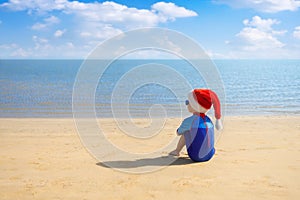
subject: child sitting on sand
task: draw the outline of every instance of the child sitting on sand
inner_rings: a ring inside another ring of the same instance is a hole
[[[187,151],[190,158],[194,161],[198,162],[202,162],[210,160],[213,156],[215,152],[214,143],[214,126],[211,120],[206,114],[213,104],[215,112],[216,122],[216,129],[218,130],[222,129],[220,106],[220,102],[217,95],[212,91],[208,89],[195,89],[188,94],[188,99],[186,102],[187,108],[189,112],[193,113],[193,115],[183,120],[180,126],[177,130],[177,134],[180,135],[180,139],[175,150],[169,153],[170,155],[179,156],[182,149],[186,144]]]

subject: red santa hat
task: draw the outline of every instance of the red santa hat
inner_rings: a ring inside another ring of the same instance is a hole
[[[221,120],[220,122],[221,116],[221,108],[219,99],[216,93],[209,89],[194,89],[188,94],[188,98],[189,102],[194,110],[200,113],[206,113],[211,107],[213,105],[215,113],[215,118],[217,119],[216,123],[216,127],[217,129],[221,129],[222,127]]]

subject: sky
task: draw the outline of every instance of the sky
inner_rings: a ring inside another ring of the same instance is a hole
[[[53,59],[85,58],[99,44],[104,41],[124,32],[143,27],[159,27],[177,31],[191,38],[201,45],[210,57],[214,59],[300,59],[300,0],[172,0],[168,1],[152,0],[116,0],[112,1],[90,0],[0,0],[0,59]]]

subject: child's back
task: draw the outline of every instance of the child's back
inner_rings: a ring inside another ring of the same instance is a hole
[[[203,114],[204,115],[193,115],[190,117],[192,121],[190,131],[186,132],[184,135],[187,149],[189,157],[193,160],[196,161],[200,162],[207,161],[212,158],[215,152],[214,145],[214,126],[212,122],[209,117]]]

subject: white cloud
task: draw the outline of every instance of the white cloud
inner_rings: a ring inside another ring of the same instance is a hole
[[[275,19],[262,19],[258,16],[254,16],[250,22],[248,19],[245,19],[243,22],[243,24],[246,26],[256,27],[256,28],[263,31],[271,31],[272,29],[272,25],[276,24],[280,24],[278,23],[280,22]]]
[[[29,52],[23,48],[19,45],[15,43],[10,43],[12,44],[1,44],[0,47],[0,58],[14,57],[21,58],[26,58],[31,55],[30,52]]]
[[[48,26],[46,24],[40,23],[35,23],[31,28],[31,29],[36,30],[41,30],[46,28]]]
[[[50,51],[53,47],[50,45],[48,40],[44,38],[39,37],[34,35],[32,38],[32,39],[34,43],[34,48],[31,50],[34,52],[38,55],[43,56],[48,56]]]
[[[282,11],[297,11],[300,6],[300,1],[298,0],[214,0],[215,3],[218,3],[230,5],[231,7],[238,8],[250,8],[261,12],[274,13]]]
[[[294,37],[298,39],[300,39],[300,26],[296,26],[298,27],[295,27],[293,34]]]
[[[26,58],[26,57],[30,56],[30,52],[27,51],[22,48],[18,48],[18,49],[12,52],[11,55],[13,57],[19,57]]]
[[[229,41],[227,39],[225,42],[227,48],[220,51],[220,49],[209,54],[214,58],[244,59],[273,59],[283,58],[292,59],[299,58],[300,53],[299,50],[299,46],[282,42],[281,39],[287,32],[286,30],[279,30],[275,29],[276,25],[280,24],[280,21],[273,19],[264,19],[258,16],[255,16],[250,19],[246,19],[243,21],[244,27],[241,31],[237,33],[233,39]]]
[[[98,43],[103,40],[117,35],[123,32],[121,29],[111,26],[113,25],[102,23],[91,22],[87,22],[81,25],[81,30],[79,34],[81,38],[87,41],[93,40],[97,40],[98,42]]]
[[[236,35],[247,43],[246,44],[243,48],[245,50],[255,51],[261,49],[265,49],[280,48],[284,46],[285,45],[281,42],[271,34],[267,32],[262,31],[256,28],[252,28],[246,27],[241,32]]]
[[[68,42],[54,46],[55,45],[51,45],[49,40],[37,36],[33,36],[32,39],[34,43],[34,47],[22,47],[19,45],[14,43],[8,44],[1,44],[0,47],[0,58],[9,58],[7,57],[14,58],[62,58],[61,55],[63,51],[64,57],[65,58],[81,58],[89,52],[95,46],[91,46],[87,49],[83,49],[81,45],[77,46],[71,42]]]
[[[58,38],[63,36],[66,31],[66,29],[62,30],[56,30],[54,34],[54,37]]]
[[[280,21],[278,21],[275,19],[263,19],[258,16],[254,16],[250,22],[248,19],[245,19],[243,22],[243,24],[246,26],[255,28],[264,32],[269,32],[274,35],[283,35],[288,31],[284,30],[278,31],[273,30],[272,26],[280,23]]]
[[[19,45],[15,44],[16,43],[12,43],[10,44],[1,44],[0,47],[0,52],[1,52],[0,56],[1,58],[1,54],[6,56],[10,56],[8,55],[11,54],[11,52],[16,51],[19,47],[20,49]]]
[[[68,48],[74,48],[74,44],[71,42],[67,42],[66,45]]]
[[[10,8],[9,9],[17,11],[27,10],[30,12],[34,11],[37,12],[43,12],[55,10],[61,10],[65,8],[65,4],[69,1],[65,0],[50,0],[52,1],[46,0],[9,0],[9,1],[2,4],[1,3],[0,7]]]
[[[85,31],[82,31],[80,34],[81,37],[87,38],[92,36],[93,34],[89,32]]]
[[[103,23],[116,24],[122,24],[129,27],[141,27],[154,26],[161,22],[165,22],[169,20],[175,20],[176,18],[197,16],[196,12],[189,10],[183,7],[179,7],[173,3],[158,2],[152,5],[152,9],[139,9],[132,7],[128,7],[124,5],[116,3],[112,1],[87,3],[77,1],[59,0],[50,1],[48,0],[30,0],[26,1],[16,0],[9,0],[9,2],[1,4],[0,7],[5,7],[15,11],[26,10],[30,12],[48,12],[56,10],[59,10],[69,14],[74,14],[80,17],[81,20],[86,21],[91,21]],[[36,25],[35,28],[43,28],[49,23],[55,23],[52,21],[46,21],[45,19],[45,23]]]
[[[56,24],[60,23],[60,22],[59,18],[56,17],[52,15],[52,16],[49,17],[44,19],[44,21],[43,19],[44,23],[40,23],[40,22],[34,24],[31,28],[34,30],[41,30],[45,29],[54,24]]]
[[[176,20],[178,18],[197,16],[197,12],[178,6],[173,3],[158,2],[154,4],[148,9],[141,9],[124,5],[111,1],[107,1],[103,2],[95,1],[87,3],[82,0],[73,1],[69,0],[8,0],[8,2],[0,4],[0,8],[5,8],[14,11],[26,11],[30,16],[47,17],[30,26],[33,31],[47,31],[52,32],[53,37],[45,38],[43,34],[47,32],[39,33],[39,36],[33,36],[32,41],[32,46],[24,47],[23,50],[29,52],[27,55],[36,56],[55,55],[59,52],[63,52],[63,57],[66,53],[77,52],[74,55],[78,56],[80,52],[82,58],[100,42],[130,29],[145,27],[151,27],[156,26],[161,23],[165,23]],[[64,26],[64,18],[58,19],[59,13],[63,17],[71,17],[76,23],[72,24],[68,24],[68,33],[70,33],[70,42],[65,44],[57,44],[50,39],[62,37],[67,31],[54,26],[62,21]],[[67,52],[66,49],[72,49]]]
[[[213,50],[206,50],[205,52],[210,58],[215,59],[229,59],[231,58],[227,55],[226,55],[212,51]]]
[[[152,8],[154,12],[158,12],[161,17],[162,17],[162,21],[169,20],[167,19],[175,20],[175,18],[188,17],[198,16],[197,15],[197,13],[191,10],[189,10],[183,7],[180,7],[170,2],[171,3],[162,2],[158,2],[154,4],[153,3]]]
[[[41,38],[35,35],[32,37],[32,40],[37,43],[48,43],[48,40],[44,38]]]
[[[170,5],[162,2],[153,5],[151,10],[145,9],[138,9],[133,7],[129,7],[114,2],[108,1],[101,3],[97,2],[93,3],[86,3],[75,1],[72,2],[68,2],[64,12],[71,14],[73,14],[81,19],[78,25],[82,31],[79,33],[81,37],[86,39],[90,38],[101,39],[106,39],[119,34],[126,30],[135,28],[146,27],[151,27],[156,26],[160,23],[163,23],[169,21],[173,21],[179,17],[188,17],[193,16],[197,14],[182,7],[179,7],[172,3],[173,14],[171,11],[167,12],[167,10],[162,8],[163,5]]]
[[[74,1],[68,3],[68,8],[65,10],[69,13],[72,13],[78,16],[85,21],[90,22],[94,22],[112,24],[120,26],[130,27],[153,26],[159,24],[159,18],[156,14],[149,10],[144,9],[130,8],[124,5],[118,4],[113,2],[93,3],[81,3]]]
[[[48,24],[56,24],[60,22],[60,21],[57,17],[52,15],[52,16],[49,17],[44,19],[44,21]]]
[[[1,44],[0,47],[2,49],[7,49],[16,48],[19,46],[17,44],[13,43],[11,44]]]
[[[243,21],[243,22],[245,26],[236,36],[241,40],[239,42],[243,45],[242,49],[244,50],[251,51],[262,50],[278,48],[285,46],[286,45],[281,42],[280,42],[276,36],[277,35],[282,35],[286,33],[285,29],[280,31],[274,30],[272,26],[279,23],[279,21],[272,19],[262,19],[258,16],[254,16],[251,21],[247,19]]]

